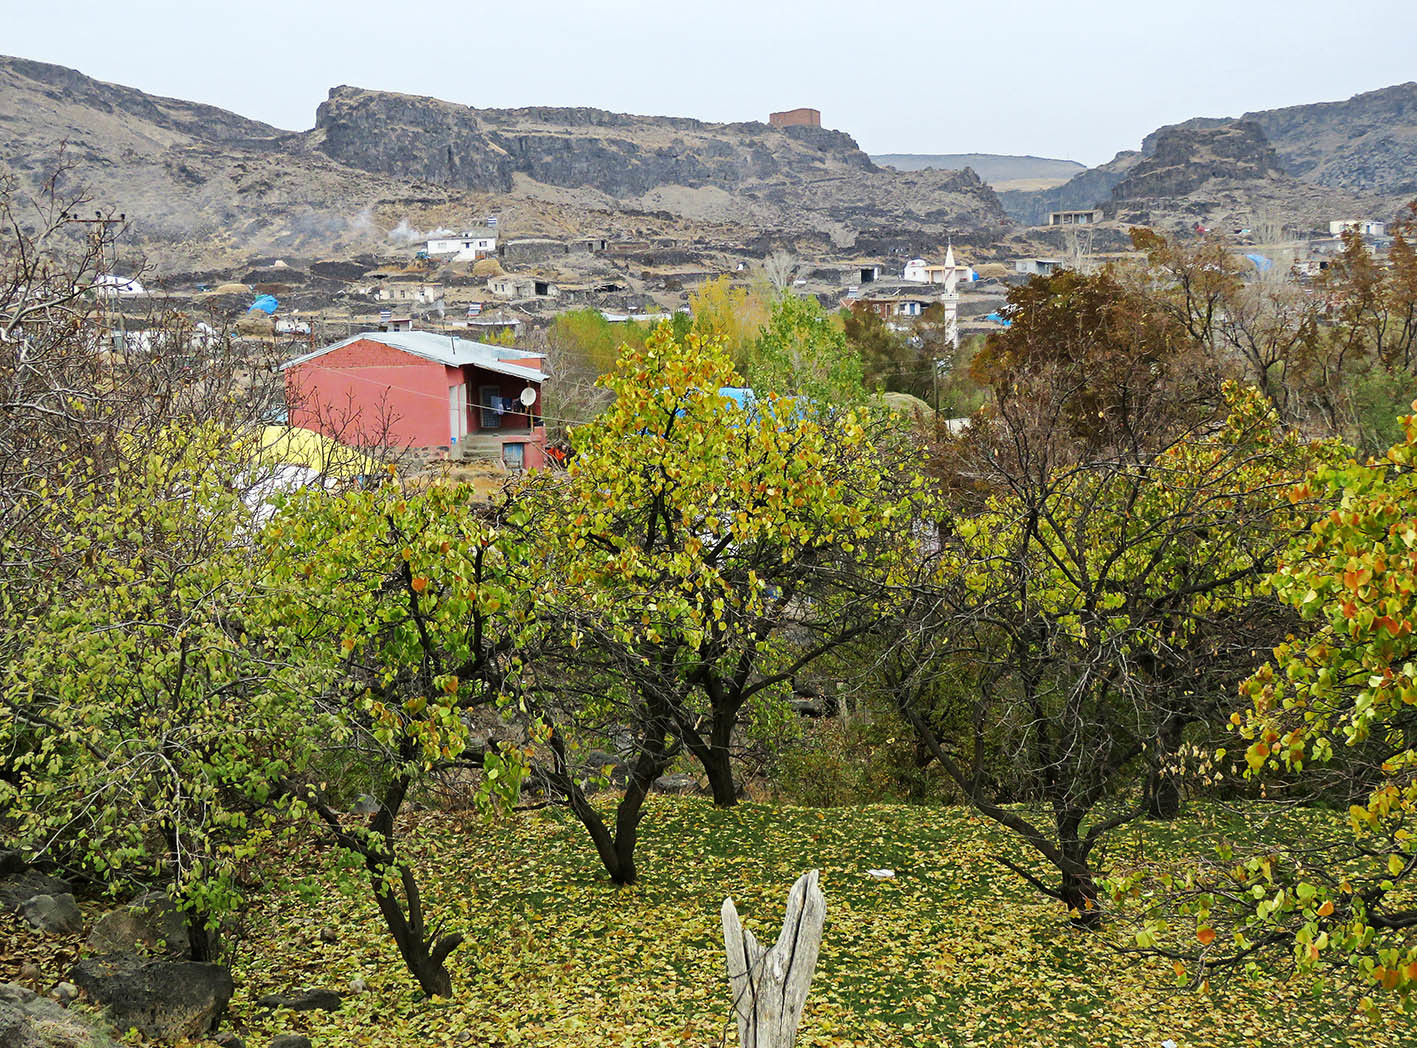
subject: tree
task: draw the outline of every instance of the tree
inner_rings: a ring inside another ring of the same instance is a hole
[[[763,274],[779,298],[793,286],[793,279],[798,269],[798,261],[790,252],[782,248],[778,248],[768,254],[763,260]]]
[[[521,573],[526,554],[513,532],[482,516],[470,486],[435,483],[420,491],[407,491],[392,480],[373,490],[351,491],[335,499],[312,491],[293,499],[262,536],[272,562],[267,611],[299,671],[285,686],[311,699],[329,759],[337,760],[344,781],[362,779],[377,805],[372,813],[349,812],[298,767],[291,768],[284,789],[310,807],[338,845],[361,864],[379,910],[411,973],[429,996],[449,996],[453,989],[445,961],[465,937],[428,918],[411,858],[400,844],[400,816],[406,802],[436,774],[480,774],[475,800],[485,809],[511,802],[519,789],[525,753],[510,743],[474,745],[467,717],[476,710],[495,710],[517,694],[520,645],[532,622],[533,603]]]
[[[719,806],[736,803],[732,756],[741,723],[781,717],[785,688],[795,674],[840,643],[882,624],[876,600],[900,551],[909,487],[900,492],[869,439],[862,416],[773,395],[742,404],[718,392],[739,382],[722,343],[690,336],[680,343],[663,327],[641,350],[627,349],[605,383],[616,399],[607,413],[572,436],[576,452],[565,475],[536,476],[520,496],[536,531],[536,561],[563,583],[553,618],[568,647],[584,646],[599,674],[620,680],[600,705],[568,708],[565,699],[587,695],[584,685],[540,684],[554,740],[589,722],[604,722],[613,704],[631,738],[629,791],[617,819],[620,845],[596,823],[597,815],[567,788],[568,769],[559,755],[554,779],[593,835],[612,878],[624,884],[636,875],[627,854],[644,792],[681,747],[702,764]]]
[[[62,486],[40,488],[50,508],[38,517],[58,549],[49,564],[51,595],[23,628],[23,648],[7,666],[0,720],[0,748],[11,755],[10,775],[0,783],[0,806],[28,854],[88,874],[113,887],[162,886],[186,909],[193,958],[214,960],[220,923],[242,905],[241,876],[281,832],[280,781],[309,758],[319,739],[307,709],[287,699],[275,682],[285,670],[283,654],[261,624],[258,603],[265,567],[250,541],[256,514],[250,492],[260,488],[264,475],[248,466],[250,448],[212,422],[192,427],[168,426],[130,450],[121,485],[96,485],[91,461]]]
[[[1276,594],[1302,618],[1304,626],[1274,648],[1273,659],[1246,680],[1241,691],[1250,705],[1232,716],[1251,777],[1331,784],[1324,770],[1346,764],[1340,803],[1349,802],[1343,833],[1270,839],[1261,855],[1222,854],[1219,865],[1195,873],[1180,896],[1179,913],[1195,920],[1203,950],[1186,951],[1204,967],[1288,953],[1301,971],[1347,970],[1370,989],[1395,992],[1406,1001],[1417,988],[1417,912],[1411,889],[1417,878],[1417,645],[1413,632],[1417,614],[1417,417],[1403,418],[1404,438],[1381,459],[1325,461],[1289,493],[1299,506],[1318,499],[1312,526],[1297,535],[1271,580]],[[1164,914],[1153,911],[1153,928],[1164,927]],[[1216,927],[1231,924],[1230,935],[1218,939]]]
[[[1031,367],[998,345],[994,353],[1009,377],[991,417],[977,419],[963,467],[989,492],[979,507],[945,521],[940,555],[929,569],[903,638],[915,644],[917,663],[895,670],[900,711],[973,806],[1021,836],[1058,873],[1057,885],[1047,885],[1006,856],[999,859],[1086,922],[1098,919],[1100,893],[1092,853],[1110,831],[1146,813],[1173,814],[1176,796],[1164,787],[1164,767],[1187,724],[1213,717],[1225,687],[1244,675],[1251,652],[1278,624],[1260,589],[1267,571],[1298,521],[1277,508],[1277,493],[1303,473],[1309,453],[1294,437],[1282,435],[1267,404],[1255,392],[1229,388],[1224,418],[1187,420],[1157,389],[1131,390],[1120,358],[1099,374],[1099,388],[1072,382],[1071,360],[1060,374],[1049,362]],[[940,730],[936,683],[962,666],[978,688],[967,738],[953,746]],[[1020,792],[1001,798],[990,779],[1007,758]],[[1020,798],[1043,803],[1042,819],[1005,805]],[[1132,383],[1158,381],[1149,364]],[[1082,447],[1057,432],[1077,431]],[[1094,431],[1080,432],[1089,411]]]
[[[750,351],[745,375],[757,396],[772,394],[787,397],[800,397],[837,407],[860,404],[866,399],[860,358],[847,345],[845,335],[837,329],[816,300],[787,294],[779,297],[773,304],[770,318]]]

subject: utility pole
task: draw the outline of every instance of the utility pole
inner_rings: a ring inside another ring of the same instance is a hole
[[[62,212],[60,217],[63,222],[85,226],[97,259],[95,276],[112,276],[105,259],[104,248],[112,239],[109,235],[110,227],[121,227],[126,225],[126,213],[119,213],[115,218],[111,212],[106,216],[99,210],[95,210],[93,218],[83,218],[68,212]],[[106,334],[111,334],[108,330],[108,312],[105,301],[105,293],[99,292],[100,311]],[[127,348],[123,314],[121,308],[118,312],[120,330],[125,352]],[[116,297],[119,289],[113,284],[111,291]]]

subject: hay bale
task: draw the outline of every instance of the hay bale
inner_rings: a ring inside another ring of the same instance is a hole
[[[504,271],[497,259],[491,258],[483,258],[474,262],[471,270],[473,277],[493,277],[504,275]]]
[[[978,279],[982,280],[989,279],[1000,279],[1008,276],[1011,271],[1009,267],[1002,263],[985,263],[974,267]]]
[[[260,310],[252,309],[236,321],[236,330],[240,335],[249,336],[269,336],[274,335],[274,321],[273,317]]]

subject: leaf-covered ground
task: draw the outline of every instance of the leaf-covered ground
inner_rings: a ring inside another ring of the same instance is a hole
[[[615,890],[603,877],[580,827],[557,809],[495,823],[426,815],[417,830],[427,905],[469,936],[453,958],[454,1000],[427,1002],[407,976],[366,894],[348,899],[332,890],[312,904],[278,893],[256,914],[239,958],[238,991],[229,1022],[255,1046],[277,1032],[306,1031],[318,1048],[370,1045],[682,1046],[737,1042],[729,1024],[717,911],[728,894],[760,938],[775,939],[788,887],[807,868],[818,867],[829,912],[820,962],[803,1021],[801,1045],[1148,1046],[1347,1045],[1417,1045],[1417,1021],[1391,1012],[1377,1026],[1358,1015],[1343,992],[1317,998],[1279,980],[1215,981],[1207,995],[1177,988],[1169,963],[1142,963],[1103,949],[1066,925],[1061,912],[990,861],[990,848],[1005,838],[961,809],[879,806],[827,810],[753,805],[721,812],[699,799],[656,798],[643,825],[641,885]],[[267,1014],[251,1004],[264,993],[322,985],[344,992],[356,977],[369,985],[338,1013]],[[894,868],[895,881],[874,881],[865,871],[873,866]],[[1155,844],[1135,837],[1123,847],[1139,851]],[[1185,838],[1185,822],[1160,832]],[[325,927],[337,929],[337,942],[320,939]]]

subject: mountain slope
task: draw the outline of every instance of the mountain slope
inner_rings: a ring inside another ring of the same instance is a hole
[[[1269,208],[1289,194],[1301,201],[1305,221],[1318,220],[1324,212],[1392,211],[1405,196],[1417,195],[1417,82],[1359,94],[1343,101],[1308,104],[1248,113],[1239,118],[1200,117],[1157,129],[1143,139],[1141,151],[1120,151],[1112,161],[1078,174],[1063,185],[1043,191],[1000,193],[1001,202],[1012,218],[1032,225],[1045,221],[1047,210],[1108,205],[1112,202],[1187,198],[1185,205],[1197,215],[1224,196],[1226,207],[1245,209],[1247,191],[1254,208]],[[1206,183],[1213,181],[1225,191],[1207,194]],[[1164,145],[1166,158],[1156,159]],[[1225,151],[1240,151],[1227,159]]]
[[[340,86],[318,107],[315,130],[305,138],[310,147],[350,167],[475,191],[547,196],[604,206],[610,201],[690,216],[710,213],[717,221],[745,217],[755,224],[792,229],[822,229],[839,222],[858,229],[900,224],[944,230],[997,228],[1007,221],[994,195],[976,176],[958,171],[925,171],[907,174],[879,169],[848,134],[816,127],[778,128],[755,122],[716,124],[685,118],[628,115],[587,108],[538,108],[479,110],[435,99]]]

